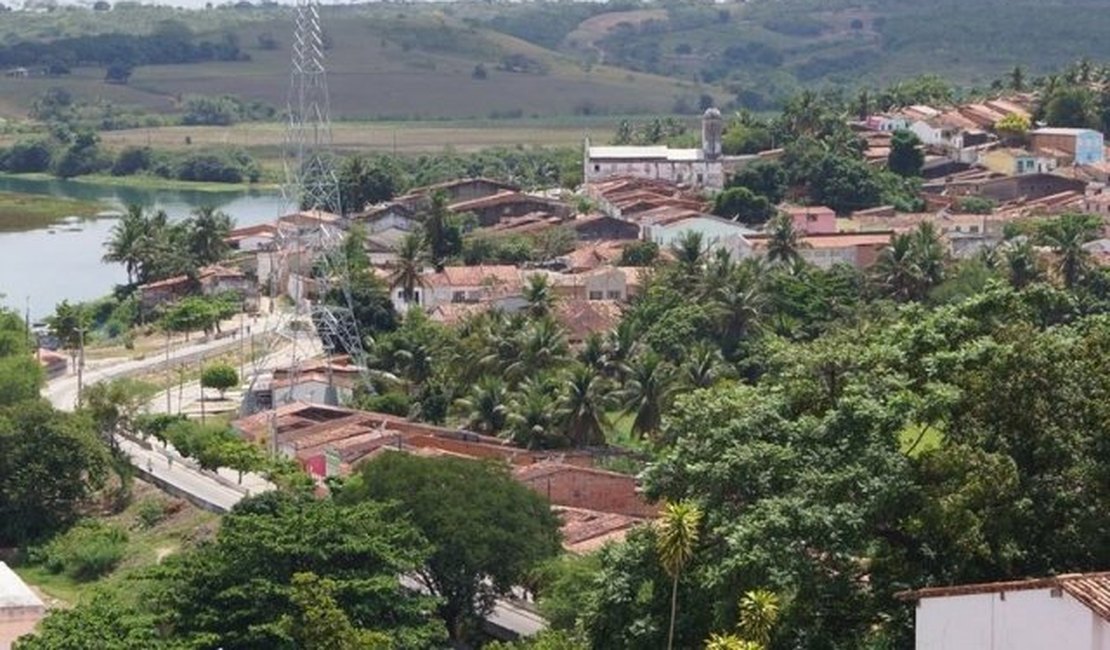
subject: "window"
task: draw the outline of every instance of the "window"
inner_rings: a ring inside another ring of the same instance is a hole
[[[453,291],[452,302],[459,303],[466,301],[466,291]]]
[[[969,232],[972,233],[978,233],[979,231],[979,226],[975,225],[973,225],[969,227]]]
[[[697,183],[699,184],[703,184],[704,182],[704,178],[702,173],[698,173],[697,176]]]
[[[601,300],[603,296],[603,291],[589,291],[588,298],[590,300]]]
[[[621,292],[618,290],[611,290],[607,292],[607,298],[610,300],[621,300]]]
[[[600,172],[601,167],[600,164],[596,164],[593,166],[595,172]]]

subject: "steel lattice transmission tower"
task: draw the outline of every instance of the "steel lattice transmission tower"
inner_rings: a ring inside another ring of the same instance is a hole
[[[284,156],[285,180],[283,195],[286,202],[294,210],[330,212],[343,215],[332,140],[324,42],[318,1],[314,0],[299,0],[294,8],[295,22],[292,50],[291,76],[287,107],[288,120]],[[298,226],[293,241],[284,243],[287,248],[291,244],[299,257],[308,254],[312,262],[312,289],[316,294],[316,300],[310,302],[296,295],[298,316],[309,316],[325,350],[345,351],[366,374],[366,356],[352,308],[348,262],[342,245],[344,235],[338,224],[321,221],[311,227]],[[297,362],[295,358],[292,382],[296,382]]]

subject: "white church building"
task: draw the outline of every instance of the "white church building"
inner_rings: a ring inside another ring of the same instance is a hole
[[[592,182],[615,176],[629,176],[651,179],[658,179],[702,188],[718,190],[724,187],[727,177],[738,164],[754,159],[758,156],[723,156],[722,151],[723,121],[720,111],[710,107],[702,116],[702,147],[689,149],[673,149],[663,145],[647,146],[592,146],[587,138],[585,147],[584,166],[584,178],[586,182]]]

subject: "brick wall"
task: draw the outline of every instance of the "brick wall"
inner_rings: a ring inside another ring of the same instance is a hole
[[[533,471],[522,470],[515,473],[517,479],[546,497],[555,505],[640,517],[653,517],[658,513],[658,507],[647,503],[637,491],[634,477],[625,475],[562,464],[544,464],[534,466]]]

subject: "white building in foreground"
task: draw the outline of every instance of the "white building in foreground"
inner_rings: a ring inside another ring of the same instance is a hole
[[[916,602],[915,650],[1110,650],[1110,572],[1064,575],[1044,579],[931,588],[899,594],[899,598]]]
[[[758,156],[723,156],[722,151],[723,121],[720,112],[714,108],[710,108],[702,115],[702,148],[674,149],[662,145],[644,146],[592,146],[587,138],[584,159],[584,178],[587,183],[614,176],[629,176],[670,181],[676,183],[716,190],[723,189],[727,175],[737,166]]]
[[[45,605],[30,589],[4,562],[0,562],[0,650],[10,650],[15,640],[21,636],[32,632],[37,623],[45,616]]]

